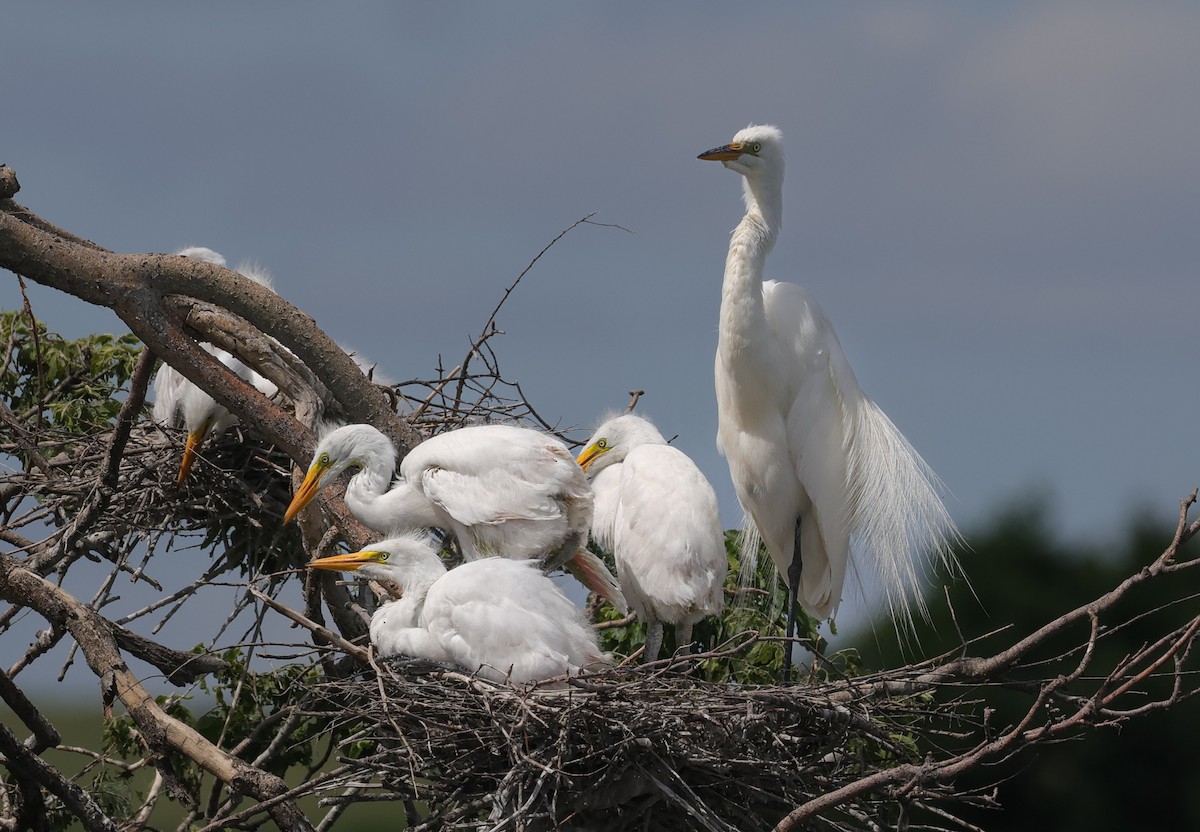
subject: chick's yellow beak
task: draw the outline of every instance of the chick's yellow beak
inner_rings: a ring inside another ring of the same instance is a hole
[[[306,506],[313,500],[320,488],[320,479],[326,467],[318,463],[314,463],[310,468],[304,480],[296,491],[292,500],[284,516],[284,524],[288,523]]]
[[[197,456],[197,452],[207,433],[207,424],[202,429],[188,434],[176,482],[181,485],[186,481]]]
[[[586,473],[589,465],[599,456],[608,449],[603,447],[597,441],[583,450],[576,459],[577,463]]]
[[[711,149],[700,154],[697,158],[701,160],[723,161],[736,160],[743,152],[744,144],[740,142],[735,142]]]
[[[358,552],[343,554],[317,559],[308,563],[309,568],[333,571],[350,571],[355,570],[367,564],[376,562],[380,560],[382,553],[377,551],[369,550],[364,550]]]

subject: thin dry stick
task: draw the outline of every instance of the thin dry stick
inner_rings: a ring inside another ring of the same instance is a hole
[[[254,597],[294,622],[306,628],[322,639],[326,639],[340,649],[364,663],[368,663],[369,655],[367,650],[351,643],[332,631],[312,621],[300,613],[293,610],[278,602],[255,588],[251,587],[249,591]]]

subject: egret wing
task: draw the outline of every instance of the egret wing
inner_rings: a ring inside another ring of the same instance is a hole
[[[431,468],[423,472],[420,479],[422,489],[427,497],[457,521],[467,526],[497,524],[512,520],[543,520],[556,519],[563,514],[552,483],[531,482],[514,477],[505,471],[498,470],[475,474],[467,474],[443,468]]]
[[[156,374],[154,384],[155,397],[152,414],[155,421],[164,425],[171,426],[175,424],[177,412],[184,387],[190,383],[184,376],[168,364],[163,363]]]
[[[463,525],[494,524],[512,520],[556,520],[564,514],[563,500],[589,497],[591,492],[581,471],[565,447],[551,438],[532,430],[507,426],[475,426],[441,434],[419,445],[401,464],[401,475],[409,482],[419,481],[427,497]]]
[[[615,519],[615,554],[619,575],[626,598],[643,618],[648,611],[653,618],[669,622],[698,620],[702,615],[719,613],[723,603],[722,588],[728,567],[715,492],[694,463],[679,450],[667,445],[644,445],[634,448],[619,467],[621,473],[620,500]]]
[[[784,380],[787,446],[798,480],[812,506],[812,522],[800,524],[801,579],[798,594],[806,608],[822,619],[835,613],[840,601],[850,553],[850,531],[853,514],[849,507],[847,490],[850,442],[854,431],[851,412],[863,395],[828,318],[806,290],[791,283],[764,282],[764,304],[769,325],[786,352],[789,376]]]
[[[421,614],[421,621],[455,663],[493,679],[512,678],[516,682],[531,681],[565,673],[591,661],[601,655],[591,630],[583,624],[580,612],[532,562],[491,558],[462,565],[432,586]]]

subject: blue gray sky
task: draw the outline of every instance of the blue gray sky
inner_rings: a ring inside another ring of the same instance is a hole
[[[950,511],[967,531],[1016,498],[1045,499],[1062,534],[1103,539],[1142,506],[1170,523],[1180,498],[1200,482],[1196,461],[1195,306],[1200,210],[1200,5],[1057,1],[1032,3],[389,3],[19,4],[7,9],[0,160],[18,170],[22,202],[52,221],[118,252],[167,251],[198,244],[268,268],[280,293],[395,379],[430,376],[438,358],[456,365],[509,283],[556,233],[585,215],[627,228],[577,227],[530,272],[499,315],[501,365],[543,413],[585,436],[606,409],[623,407],[633,387],[647,391],[639,407],[699,463],[716,487],[728,527],[741,521],[724,461],[716,453],[712,362],[727,236],[742,214],[739,176],[694,158],[750,122],[777,123],[787,140],[784,229],[767,274],[809,286],[829,314],[861,382],[948,484]],[[32,306],[50,327],[70,335],[124,328],[110,313],[36,286]],[[0,275],[0,308],[20,303],[16,279]]]

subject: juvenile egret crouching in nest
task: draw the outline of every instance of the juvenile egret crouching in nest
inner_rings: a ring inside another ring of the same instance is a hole
[[[177,480],[181,484],[185,482],[194,463],[199,448],[208,435],[217,437],[238,423],[238,417],[219,404],[207,393],[165,362],[156,374],[154,383],[155,397],[152,414],[155,421],[166,426],[182,424],[188,433]],[[201,347],[241,378],[249,383],[269,398],[275,396],[277,389],[275,385],[228,352],[207,343],[200,343]],[[226,263],[225,258],[213,250],[202,247],[189,247],[176,253],[181,256],[191,257],[222,266]],[[269,279],[265,272],[244,264],[237,271],[263,285],[269,286]]]
[[[898,628],[911,627],[913,606],[927,616],[918,576],[929,553],[951,569],[956,567],[952,546],[958,535],[939,495],[937,478],[890,420],[861,390],[829,320],[809,293],[796,285],[763,279],[765,261],[776,241],[781,226],[784,159],[781,132],[774,126],[752,125],[737,133],[730,143],[699,154],[700,159],[717,161],[743,177],[746,215],[732,233],[723,280],[715,370],[719,447],[726,457],[738,499],[790,589],[788,636],[793,634],[796,602],[820,620],[834,616],[841,600],[847,565],[853,556],[859,569],[873,563]],[[790,650],[785,653],[785,677],[790,663]]]
[[[350,469],[358,469],[346,487],[345,504],[361,522],[380,533],[437,527],[455,535],[465,562],[496,556],[516,560],[538,560],[545,569],[565,567],[583,583],[622,610],[626,607],[615,578],[585,547],[592,513],[592,490],[568,449],[555,438],[531,429],[506,425],[469,426],[439,434],[420,443],[403,459],[396,479],[395,446],[382,432],[370,425],[357,424],[338,427],[321,437],[306,476],[284,515],[287,523],[325,486]]]
[[[650,421],[633,414],[625,414],[605,421],[590,438],[577,461],[591,478],[595,499],[592,527],[592,539],[614,556],[620,588],[632,610],[647,624],[644,660],[653,661],[660,651],[664,622],[675,625],[677,646],[689,645],[693,625],[708,615],[719,615],[723,607],[723,586],[727,572],[727,559],[715,492],[694,462],[681,451],[669,445]]]
[[[370,579],[393,582],[403,588],[402,599],[382,605],[372,616],[369,632],[372,643],[380,656],[402,655],[453,664],[494,682],[530,683],[609,664],[609,658],[599,647],[593,628],[586,622],[581,612],[532,561],[496,557],[472,561],[447,571],[426,534],[412,534],[383,540],[363,551],[318,559],[308,563],[312,569],[351,571]]]

